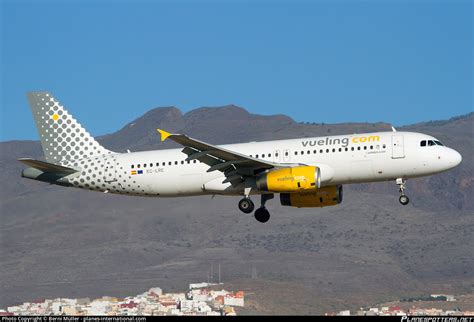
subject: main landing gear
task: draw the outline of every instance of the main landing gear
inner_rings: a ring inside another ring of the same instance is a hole
[[[261,206],[255,211],[254,215],[256,220],[263,223],[267,222],[270,218],[270,214],[268,210],[266,209],[265,205],[266,201],[270,200],[270,199],[274,198],[274,194],[262,194],[261,197]],[[248,196],[247,194],[244,198],[239,201],[238,206],[241,211],[247,214],[251,213],[252,212],[254,208],[254,204]]]
[[[254,204],[250,198],[246,197],[239,201],[238,206],[241,211],[247,214],[253,212],[254,208]]]
[[[402,178],[397,178],[396,180],[396,184],[399,185],[399,191],[401,195],[399,198],[399,202],[403,205],[407,205],[409,203],[409,199],[405,194],[406,184],[406,180]]]

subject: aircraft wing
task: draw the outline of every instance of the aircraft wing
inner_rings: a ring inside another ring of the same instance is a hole
[[[223,182],[240,183],[245,176],[252,176],[264,170],[283,166],[279,164],[255,158],[200,141],[181,134],[172,134],[160,129],[156,129],[161,135],[161,141],[169,139],[185,147],[182,152],[188,155],[186,161],[196,159],[210,166],[207,172],[216,171],[222,171],[227,177]]]

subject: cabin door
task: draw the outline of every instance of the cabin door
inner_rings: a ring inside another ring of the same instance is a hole
[[[404,139],[403,135],[393,135],[392,138],[392,158],[395,159],[399,158],[403,158],[405,157],[404,150]]]
[[[118,165],[116,157],[113,155],[106,157],[106,159],[104,171],[104,181],[107,183],[112,183],[116,181],[117,181],[116,174]]]

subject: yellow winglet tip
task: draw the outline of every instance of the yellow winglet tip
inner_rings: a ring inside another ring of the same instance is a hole
[[[172,135],[172,134],[163,130],[159,129],[156,130],[160,133],[161,137],[161,141],[165,141],[168,137]]]

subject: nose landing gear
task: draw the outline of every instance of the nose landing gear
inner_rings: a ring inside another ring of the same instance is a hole
[[[407,205],[409,203],[409,199],[405,194],[406,184],[406,180],[402,178],[397,178],[396,180],[396,184],[399,185],[399,191],[401,195],[399,198],[399,202],[403,205]]]
[[[399,198],[399,202],[403,205],[407,205],[409,202],[409,198],[405,195],[401,195]]]

